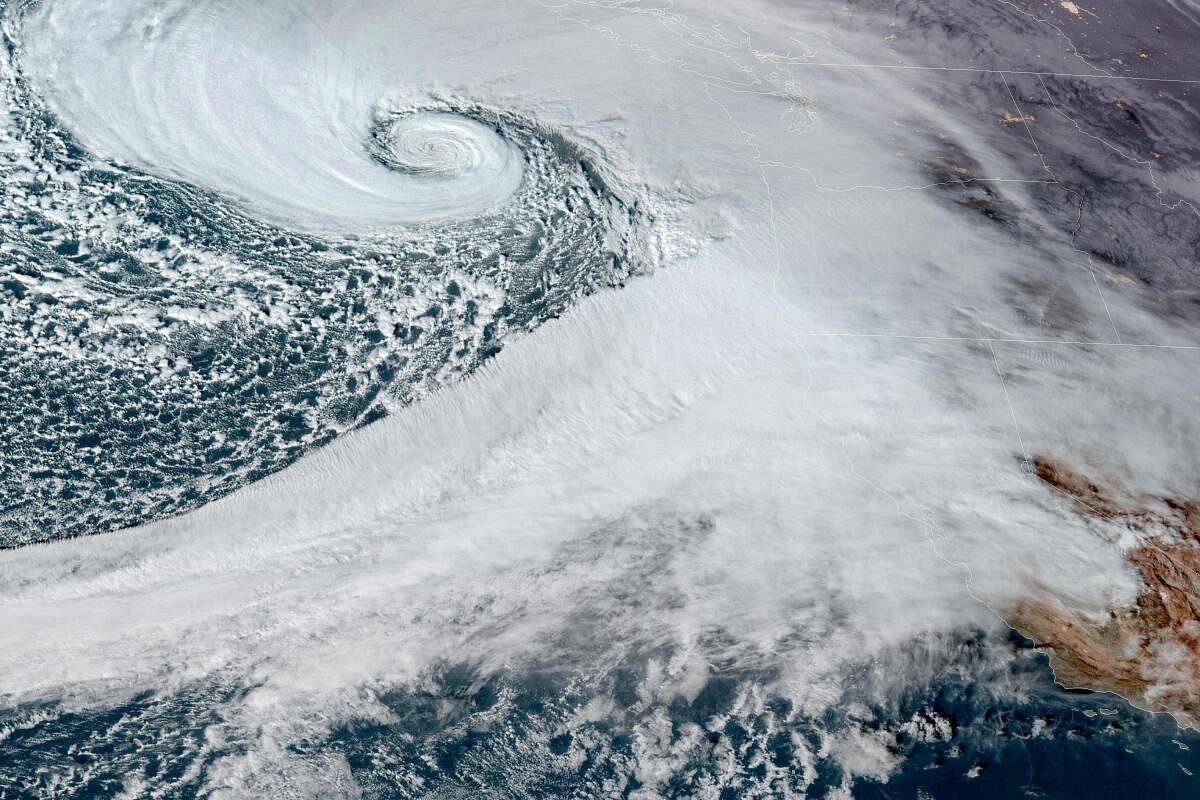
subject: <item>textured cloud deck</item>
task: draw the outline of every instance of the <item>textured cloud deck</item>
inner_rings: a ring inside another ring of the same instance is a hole
[[[394,3],[383,0],[0,0],[0,798],[832,798],[1187,797],[1200,794],[1200,533],[1200,99],[1200,10],[1192,0],[1120,3],[539,0]]]

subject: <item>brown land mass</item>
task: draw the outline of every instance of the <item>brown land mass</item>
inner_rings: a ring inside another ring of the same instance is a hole
[[[1035,459],[1035,472],[1039,480],[1074,500],[1075,512],[1139,532],[1141,543],[1126,554],[1144,584],[1134,604],[1110,611],[1107,619],[1097,619],[1048,601],[1030,599],[1017,604],[1010,614],[1010,624],[1049,654],[1058,681],[1064,685],[1117,692],[1143,708],[1171,713],[1183,725],[1200,729],[1200,502],[1168,497],[1131,498],[1112,486],[1091,479],[1043,456]]]

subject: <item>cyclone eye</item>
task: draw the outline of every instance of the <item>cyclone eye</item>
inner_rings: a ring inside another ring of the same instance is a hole
[[[517,147],[495,126],[490,126],[463,114],[441,109],[410,109],[377,115],[369,135],[366,148],[371,158],[399,179],[413,182],[409,188],[428,197],[432,208],[440,202],[439,198],[469,196],[492,187],[504,186],[523,172],[523,160]]]
[[[397,172],[408,175],[447,178],[502,171],[511,159],[511,147],[496,130],[463,116],[444,112],[420,111],[390,115],[375,122],[367,150],[377,162]]]
[[[124,527],[187,510],[287,465],[302,454],[472,371],[502,348],[505,339],[560,314],[581,295],[624,280],[642,267],[641,212],[599,174],[597,154],[552,127],[518,112],[472,102],[426,97],[403,107],[386,100],[347,113],[343,127],[311,126],[314,141],[291,139],[307,157],[276,147],[279,164],[240,162],[235,174],[244,190],[228,195],[132,168],[90,171],[66,149],[51,146],[70,133],[31,90],[8,95],[14,131],[42,153],[44,174],[77,173],[76,181],[35,188],[62,207],[77,207],[71,221],[41,215],[33,235],[26,217],[0,212],[0,241],[26,243],[7,258],[28,258],[25,271],[35,275],[47,231],[62,243],[53,258],[57,269],[73,270],[93,299],[92,304],[56,303],[49,312],[33,292],[11,304],[8,312],[22,324],[51,313],[54,330],[73,331],[72,358],[17,342],[0,340],[36,367],[1,374],[20,399],[14,419],[39,419],[39,425],[13,424],[0,468],[19,475],[42,470],[72,484],[67,494],[42,480],[31,504],[21,483],[0,481],[0,521],[0,545]],[[101,249],[88,245],[88,222],[108,214],[108,198],[145,198]],[[72,417],[43,413],[42,395],[70,396],[88,431],[71,430]],[[111,317],[153,320],[143,329],[90,323]],[[34,445],[49,430],[61,445],[51,453]],[[246,298],[270,313],[245,319]],[[0,185],[13,153],[0,150]],[[9,169],[9,183],[28,171]],[[12,56],[0,51],[0,73]],[[216,153],[237,160],[238,149]]]

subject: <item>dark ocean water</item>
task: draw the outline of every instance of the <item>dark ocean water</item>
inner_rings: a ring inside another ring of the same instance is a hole
[[[483,122],[514,144],[525,157],[525,184],[503,212],[467,221],[409,227],[380,238],[317,236],[262,223],[214,192],[91,157],[47,108],[21,69],[18,41],[10,37],[0,63],[0,78],[22,149],[0,152],[0,181],[7,189],[0,206],[0,299],[0,411],[0,548],[127,527],[192,509],[285,467],[305,453],[467,374],[500,351],[508,335],[530,331],[598,288],[614,286],[645,268],[631,242],[643,214],[570,139],[516,115],[480,106],[438,107]],[[98,233],[107,223],[116,235]]]
[[[1200,733],[1180,730],[1170,717],[1141,712],[1113,695],[1060,689],[1052,680],[1044,658],[1015,634],[1000,642],[980,634],[966,638],[923,679],[884,700],[871,696],[874,678],[868,669],[837,704],[818,717],[807,716],[785,698],[767,691],[748,704],[747,699],[770,685],[769,677],[736,670],[712,674],[696,696],[649,709],[639,703],[638,688],[645,676],[645,663],[632,662],[598,676],[545,671],[486,674],[467,664],[443,664],[415,687],[375,687],[369,697],[390,712],[390,719],[343,719],[318,739],[295,742],[288,748],[292,766],[338,764],[368,798],[451,797],[635,797],[642,785],[636,777],[649,760],[645,742],[651,728],[661,749],[672,753],[670,778],[657,788],[662,798],[824,796],[845,784],[856,798],[1048,798],[1138,798],[1167,800],[1194,796],[1200,764]],[[111,798],[132,785],[154,786],[166,797],[196,798],[222,758],[244,754],[253,731],[240,731],[220,710],[243,697],[248,687],[206,683],[164,696],[140,696],[113,708],[71,711],[50,703],[0,711],[0,798],[44,797]],[[884,776],[850,778],[823,747],[848,735],[879,738],[895,767]],[[597,718],[580,712],[599,698],[613,711]]]
[[[302,454],[476,369],[512,334],[531,330],[589,292],[616,288],[643,268],[629,242],[645,213],[566,137],[486,106],[454,109],[495,126],[524,151],[532,179],[505,215],[429,229],[382,244],[298,234],[256,220],[209,191],[116,164],[97,164],[36,96],[10,36],[0,64],[8,108],[40,171],[0,154],[0,235],[10,247],[0,254],[0,440],[0,547],[105,531],[186,511],[282,468]],[[648,706],[637,699],[646,659],[591,674],[534,668],[490,675],[469,664],[444,664],[415,685],[366,687],[363,695],[390,712],[389,719],[340,719],[318,736],[287,745],[293,764],[339,770],[369,797],[636,797],[651,747],[671,755],[665,798],[827,796],[845,784],[855,798],[1200,798],[1200,735],[1112,696],[1057,687],[1044,657],[1018,638],[967,635],[946,659],[899,694],[876,692],[868,669],[821,717],[808,716],[772,687],[773,675],[716,668],[696,697]],[[1200,79],[1200,29],[1173,5],[1094,3],[1098,21],[1069,39],[1082,55],[1125,82],[1060,61],[1036,75],[1027,67],[1030,36],[1047,49],[1067,47],[1037,20],[1071,23],[1058,3],[867,2],[830,18],[850,28],[899,23],[910,35],[891,45],[911,55],[997,68],[1001,80],[974,83],[972,94],[943,98],[964,114],[992,115],[1015,99],[1039,118],[1038,144],[1059,180],[1029,189],[1040,211],[1087,252],[1161,292],[1164,313],[1200,318],[1200,218],[1163,203],[1141,160],[1175,169],[1200,162],[1200,101],[1191,83],[1151,81],[1161,75]],[[196,797],[219,776],[222,760],[250,752],[258,732],[242,729],[229,712],[253,687],[219,674],[202,683],[79,710],[59,701],[0,707],[0,800],[133,796]],[[944,202],[1020,236],[1033,236],[998,195],[962,184],[944,187]],[[94,247],[85,228],[13,199],[32,195],[128,219],[116,240]],[[860,739],[875,742],[891,767],[881,776],[849,778],[831,748]],[[1061,110],[1102,134],[1124,154],[1084,144]],[[934,176],[970,158],[947,144],[927,164]],[[200,309],[218,321],[196,326],[177,306]],[[219,272],[225,255],[246,266],[251,275]],[[161,309],[140,321],[122,315],[137,307]],[[80,283],[91,300],[62,289]],[[583,713],[599,700],[607,713]]]

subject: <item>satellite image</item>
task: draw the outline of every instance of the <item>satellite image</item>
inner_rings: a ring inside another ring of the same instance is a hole
[[[1200,0],[0,0],[0,800],[44,798],[618,798],[946,800],[1200,797]]]

